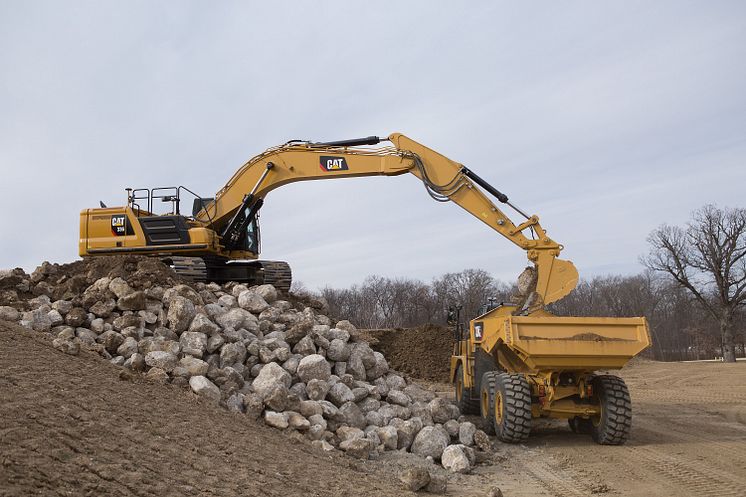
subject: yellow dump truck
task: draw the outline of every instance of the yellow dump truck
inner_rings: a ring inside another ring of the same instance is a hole
[[[644,318],[558,317],[543,309],[538,309],[526,315],[516,315],[517,305],[501,305],[471,320],[468,327],[459,328],[451,364],[451,378],[455,385],[456,397],[462,412],[481,415],[486,429],[505,442],[522,442],[529,436],[532,419],[543,417],[567,419],[573,432],[590,434],[599,444],[617,445],[625,442],[630,432],[632,414],[630,396],[624,381],[616,376],[595,372],[621,368],[633,357],[650,345],[649,329]]]

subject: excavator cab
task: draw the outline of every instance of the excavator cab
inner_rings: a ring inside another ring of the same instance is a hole
[[[257,213],[247,227],[245,245],[245,250],[254,253],[260,253],[260,232],[258,220],[259,216]]]

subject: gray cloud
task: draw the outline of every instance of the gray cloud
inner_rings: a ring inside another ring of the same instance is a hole
[[[681,223],[701,204],[743,205],[746,149],[746,8],[738,2],[625,2],[613,3],[579,2],[528,7],[509,3],[375,2],[264,3],[260,2],[16,2],[0,3],[0,195],[3,207],[0,267],[23,266],[31,270],[40,260],[69,261],[77,256],[77,213],[102,199],[110,205],[124,202],[124,187],[184,184],[205,195],[217,190],[248,157],[291,138],[334,139],[400,131],[473,168],[528,211],[539,214],[550,235],[567,246],[564,255],[577,263],[582,275],[638,271],[647,233],[662,222]],[[504,279],[512,279],[526,262],[522,252],[456,207],[433,203],[413,176],[294,184],[272,192],[263,211],[263,257],[290,260],[297,278],[312,287],[350,284],[369,274],[398,275],[428,279],[443,272],[479,266]]]

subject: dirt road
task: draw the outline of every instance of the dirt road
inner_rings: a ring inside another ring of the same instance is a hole
[[[719,363],[671,363],[639,362],[624,370],[622,374],[630,386],[634,411],[633,429],[629,443],[620,447],[597,446],[586,436],[572,434],[565,423],[551,422],[536,425],[525,448],[497,444],[498,450],[506,459],[501,466],[478,468],[472,476],[462,479],[462,490],[452,495],[479,495],[479,489],[489,484],[499,484],[507,497],[615,495],[626,496],[746,496],[746,362],[730,365]],[[450,488],[457,488],[455,480]]]

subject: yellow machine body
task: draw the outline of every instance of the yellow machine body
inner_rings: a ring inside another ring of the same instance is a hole
[[[290,268],[284,261],[257,261],[260,251],[258,213],[270,191],[293,182],[375,176],[398,176],[409,173],[418,178],[434,200],[454,203],[526,252],[530,265],[530,290],[519,307],[499,307],[471,321],[466,334],[460,332],[451,361],[451,375],[458,393],[480,386],[482,372],[486,372],[492,388],[487,400],[491,407],[499,396],[498,381],[514,381],[511,401],[524,404],[530,387],[531,411],[534,415],[572,418],[600,416],[599,443],[622,443],[627,433],[606,422],[589,386],[594,381],[600,386],[606,385],[627,405],[629,395],[619,379],[594,379],[594,370],[619,368],[651,343],[644,318],[573,318],[552,316],[544,307],[571,293],[578,281],[578,273],[572,262],[558,258],[563,246],[549,237],[536,215],[528,215],[511,203],[507,197],[468,168],[397,132],[382,140],[376,137],[321,143],[292,141],[269,149],[245,162],[213,197],[201,198],[183,186],[151,189],[128,189],[127,204],[123,207],[84,209],[80,216],[79,254],[84,257],[124,254],[142,254],[166,258],[179,273],[198,281],[237,281],[253,284],[269,283],[286,292],[290,287]],[[191,215],[180,214],[181,199],[188,193],[195,197]],[[515,224],[492,199],[513,208],[523,219]],[[172,203],[171,213],[161,215],[154,214],[156,201]],[[502,438],[518,442],[528,434],[525,427]],[[497,378],[491,374],[497,371],[518,374],[510,378]],[[387,140],[391,145],[371,147]],[[618,415],[629,419],[629,411]]]
[[[200,202],[190,215],[182,215],[179,208],[182,195],[192,192],[183,187],[171,187],[172,193],[162,194],[167,188],[128,190],[127,206],[86,209],[81,212],[79,254],[84,257],[124,254],[140,254],[164,257],[201,258],[206,277],[226,281],[241,279],[235,270],[239,266],[230,262],[258,259],[259,251],[257,215],[261,205],[272,190],[292,182],[374,176],[398,176],[409,173],[421,180],[433,198],[457,204],[479,220],[524,250],[537,271],[537,293],[545,304],[555,301],[572,291],[577,284],[578,274],[572,262],[558,259],[562,246],[547,235],[536,215],[529,216],[514,207],[507,198],[468,168],[401,134],[395,133],[382,140],[376,137],[327,143],[293,142],[269,149],[245,162],[213,197],[194,199]],[[527,219],[516,225],[488,196],[517,209]],[[169,214],[153,215],[155,200],[172,202],[174,207]],[[392,145],[373,147],[366,146],[388,140]],[[289,289],[289,279],[285,278],[285,286]]]
[[[189,244],[149,245],[138,218],[142,216],[154,216],[150,213],[145,211],[136,212],[130,207],[114,207],[109,208],[83,209],[80,214],[80,226],[79,253],[83,256],[92,256],[101,254],[124,253],[147,253],[153,255],[164,255],[176,253],[191,254],[199,254],[207,252],[219,253],[220,247],[215,232],[195,222],[188,222]],[[249,253],[241,254],[246,258],[256,258],[257,254]]]
[[[632,358],[648,347],[651,342],[647,323],[644,317],[619,318],[599,317],[558,317],[543,309],[528,315],[513,315],[515,306],[499,306],[469,322],[468,334],[456,342],[451,360],[451,380],[457,381],[456,374],[460,365],[464,372],[463,388],[474,388],[478,381],[476,377],[479,373],[475,358],[480,352],[493,359],[499,371],[523,374],[528,378],[533,397],[532,410],[534,417],[568,418],[598,414],[598,406],[587,402],[587,380],[595,371],[620,369]]]

